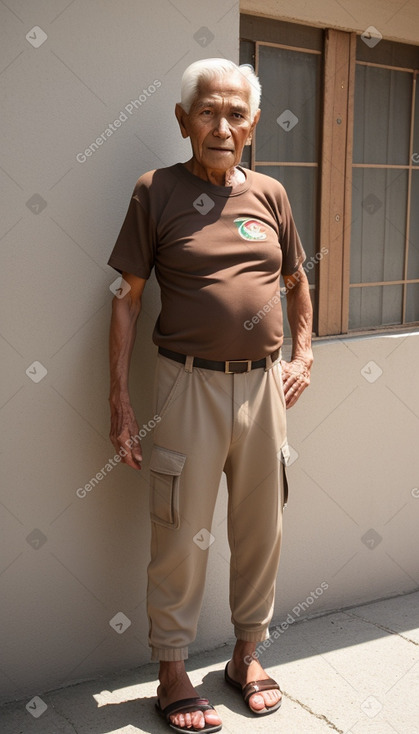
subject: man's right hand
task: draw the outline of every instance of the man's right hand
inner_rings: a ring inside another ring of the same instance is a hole
[[[127,288],[123,297],[115,296],[112,302],[112,314],[110,332],[110,397],[111,421],[110,440],[121,457],[121,461],[136,469],[141,469],[142,454],[139,433],[139,428],[131,404],[128,391],[128,380],[130,361],[136,333],[136,322],[141,310],[141,299],[146,280],[123,271],[122,277]]]
[[[141,443],[139,436],[139,427],[130,403],[119,402],[113,402],[111,398],[111,422],[110,439],[114,447],[121,457],[121,462],[128,464],[132,468],[137,470],[141,469],[142,455]]]

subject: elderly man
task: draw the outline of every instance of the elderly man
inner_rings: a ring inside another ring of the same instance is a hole
[[[249,144],[259,117],[260,83],[251,68],[220,59],[208,59],[191,64],[183,75],[181,101],[175,109],[182,136],[191,140],[192,156],[188,161],[146,173],[137,181],[124,222],[109,261],[127,283],[125,296],[114,299],[110,338],[111,391],[111,439],[116,449],[125,448],[125,463],[138,471],[142,460],[137,423],[128,393],[129,366],[144,287],[154,265],[161,292],[161,309],[152,338],[158,349],[154,410],[158,416],[150,464],[151,559],[148,569],[149,640],[153,660],[160,661],[157,709],[174,731],[220,731],[222,721],[207,699],[198,698],[184,668],[189,644],[194,640],[202,600],[212,518],[222,471],[226,473],[228,489],[228,538],[231,552],[230,575],[230,606],[236,641],[233,656],[225,668],[225,681],[240,692],[250,710],[257,715],[273,713],[281,704],[280,686],[269,677],[253,654],[258,643],[268,638],[281,543],[282,513],[287,494],[284,465],[287,456],[286,413],[307,386],[312,362],[311,341],[312,312],[307,280],[302,265],[305,258],[284,188],[274,179],[239,166],[244,145]],[[283,274],[293,346],[291,362],[281,361],[283,333],[279,278]]]

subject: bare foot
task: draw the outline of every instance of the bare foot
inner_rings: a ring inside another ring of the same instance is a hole
[[[232,659],[229,664],[228,668],[228,672],[231,678],[239,683],[244,687],[247,683],[258,680],[265,680],[271,678],[262,667],[257,659],[253,659],[248,663],[258,643],[237,640]],[[273,689],[252,694],[248,700],[248,704],[251,709],[257,711],[274,706],[281,700],[282,695],[279,689]]]
[[[159,674],[160,684],[157,690],[157,694],[162,710],[168,705],[182,699],[199,697],[199,695],[192,685],[186,672],[184,662],[160,662],[160,669]],[[172,723],[186,730],[193,728],[198,729],[203,729],[206,724],[213,726],[221,725],[221,719],[215,711],[207,711],[203,712],[198,710],[190,713],[181,714],[181,713],[170,715],[170,719]]]

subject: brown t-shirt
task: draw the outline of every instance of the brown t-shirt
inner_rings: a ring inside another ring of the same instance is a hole
[[[214,185],[190,173],[183,164],[179,164],[149,172],[140,177],[135,186],[125,219],[108,263],[119,272],[126,272],[147,279],[154,267],[161,290],[161,310],[153,332],[153,343],[177,352],[214,360],[259,359],[275,351],[283,343],[283,325],[279,283],[280,273],[291,276],[306,258],[292,216],[290,205],[284,188],[278,181],[263,174],[241,168],[247,180],[234,188]]]

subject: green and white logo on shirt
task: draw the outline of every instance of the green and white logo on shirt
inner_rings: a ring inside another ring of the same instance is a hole
[[[234,222],[237,226],[239,235],[245,240],[259,241],[267,239],[266,225],[259,219],[242,217],[234,220]]]

